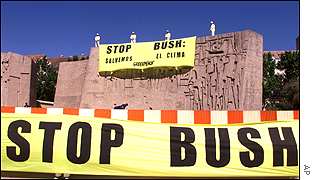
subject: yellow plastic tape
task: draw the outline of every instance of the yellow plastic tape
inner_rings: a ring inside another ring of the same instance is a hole
[[[29,114],[7,113],[1,113],[1,171],[13,171],[51,173],[61,173],[95,175],[140,176],[152,176],[227,177],[292,176],[298,176],[299,171],[298,164],[299,130],[297,121],[286,121],[267,123],[228,125],[195,125],[165,124],[118,120],[66,115]]]

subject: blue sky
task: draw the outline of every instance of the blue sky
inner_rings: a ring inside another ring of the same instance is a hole
[[[153,41],[162,39],[167,28],[172,32],[172,38],[179,38],[193,36],[204,36],[208,34],[209,25],[212,18],[215,21],[217,33],[223,33],[251,29],[263,35],[264,37],[264,50],[288,50],[295,49],[295,40],[299,32],[299,6],[298,1],[278,2],[266,1],[256,2],[247,1],[231,2],[227,1],[219,2],[204,1],[196,2],[181,2],[177,1],[171,2],[161,1],[147,2],[143,1],[135,2],[85,2],[81,1],[75,2],[4,2],[1,1],[1,52],[5,52],[9,51],[21,54],[45,54],[51,57],[58,56],[62,54],[66,56],[74,55],[78,55],[82,53],[89,54],[90,47],[94,46],[94,37],[97,31],[102,37],[102,43],[122,43],[129,42],[129,38],[131,31],[137,32],[137,41]]]

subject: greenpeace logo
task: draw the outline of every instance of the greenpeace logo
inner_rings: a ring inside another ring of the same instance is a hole
[[[138,67],[144,66],[148,66],[153,65],[154,61],[147,61],[143,62],[135,62],[134,61],[133,66],[140,66]]]

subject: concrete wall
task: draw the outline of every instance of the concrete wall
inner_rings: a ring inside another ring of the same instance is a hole
[[[35,100],[36,96],[36,68],[35,64],[29,57],[9,52],[7,53],[1,53],[1,106],[24,106],[26,102],[28,105],[35,106],[36,104]]]
[[[115,77],[104,77],[98,75],[98,48],[92,48],[90,53],[89,60],[85,61],[61,63],[58,78],[55,102],[55,106],[60,107],[108,108],[112,108],[114,104],[119,105],[125,103],[129,104],[128,109],[179,109],[196,110],[200,109],[217,110],[260,110],[262,105],[262,77],[263,39],[261,35],[249,30],[245,31],[221,34],[214,36],[198,37],[196,44],[195,67],[186,73],[178,74],[171,69],[157,70],[158,78],[138,78],[122,79]],[[82,87],[82,91],[78,90]]]

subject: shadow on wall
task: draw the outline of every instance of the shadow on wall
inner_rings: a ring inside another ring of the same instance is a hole
[[[158,67],[143,69],[145,70],[137,69],[130,69],[120,70],[110,73],[112,72],[102,72],[98,73],[102,76],[107,77],[116,77],[122,79],[158,79],[170,77],[175,76],[180,74],[184,74],[188,72],[193,68],[188,66],[184,66],[182,67],[178,67],[177,69],[174,67],[162,67],[156,68]]]

